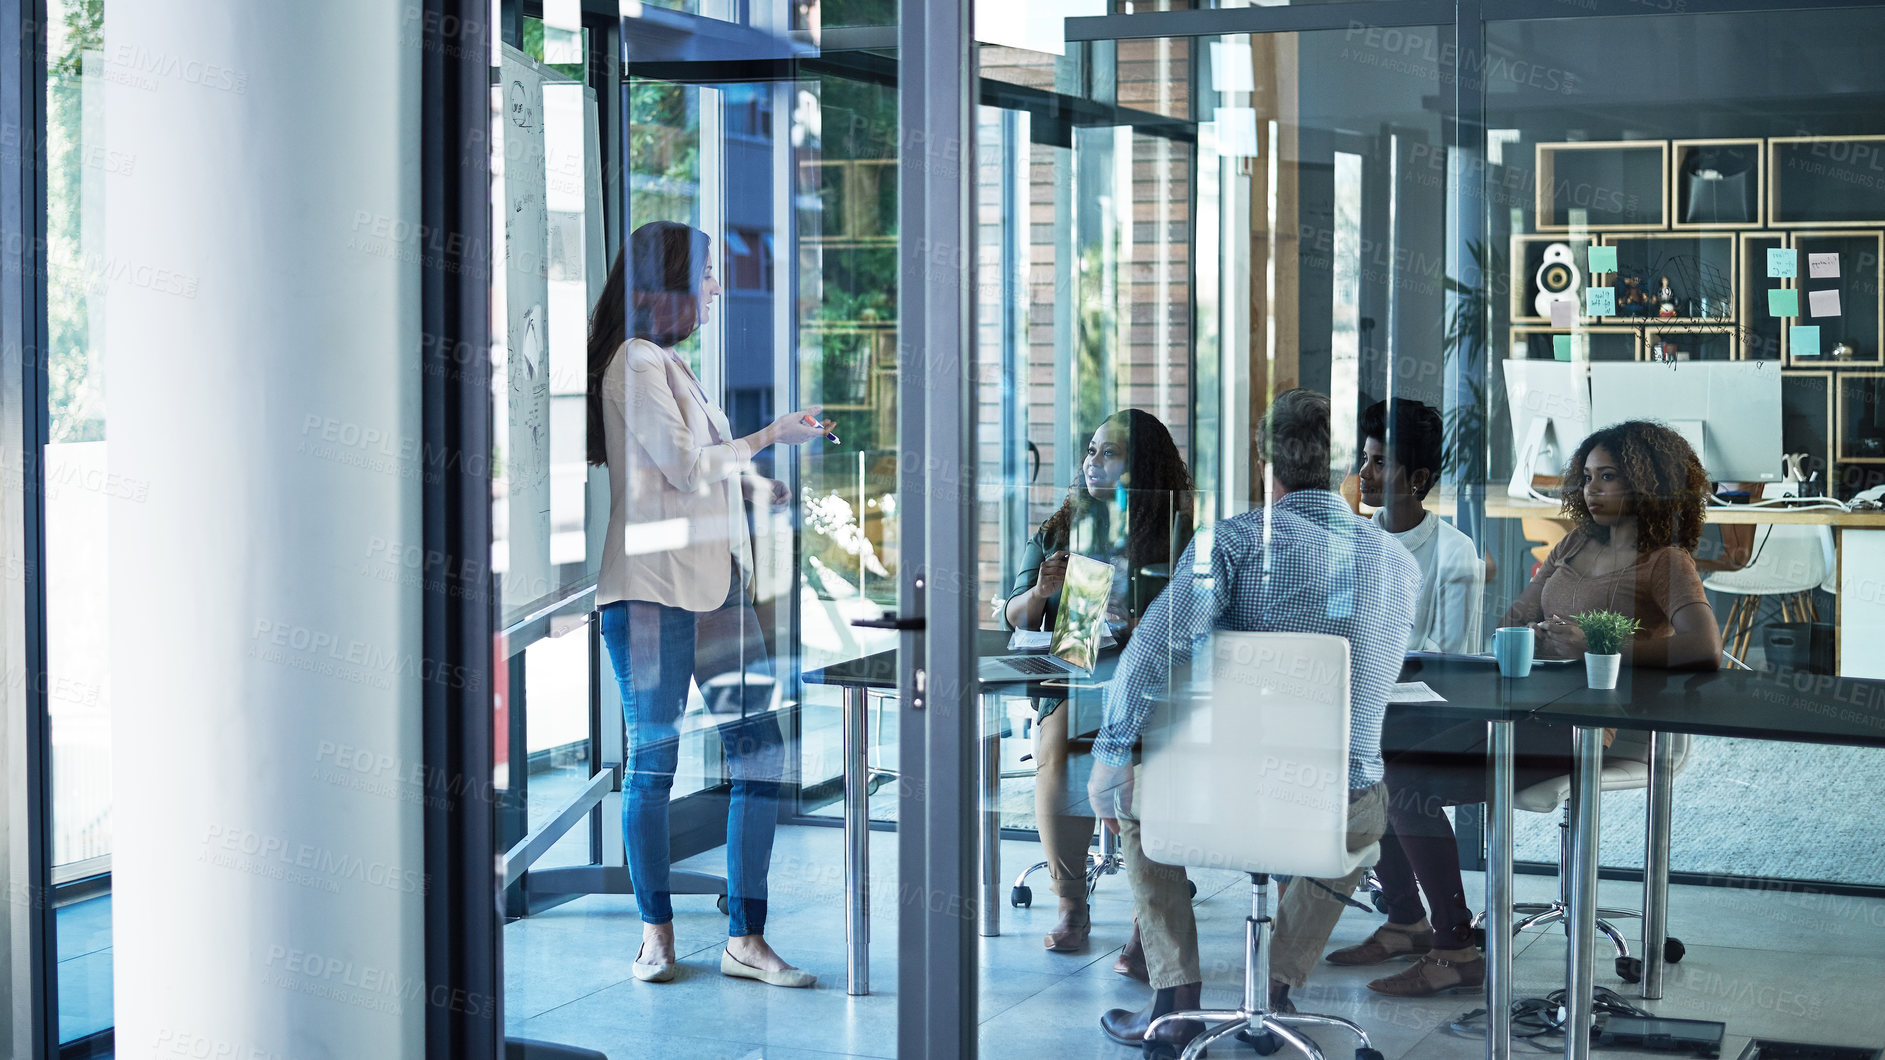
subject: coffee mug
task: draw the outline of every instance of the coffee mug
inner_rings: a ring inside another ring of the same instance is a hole
[[[1509,678],[1527,678],[1533,666],[1535,646],[1535,631],[1527,626],[1514,627],[1501,627],[1495,630],[1493,641],[1493,652],[1502,676]]]

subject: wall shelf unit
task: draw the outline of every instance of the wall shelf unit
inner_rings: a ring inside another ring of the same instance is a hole
[[[1615,231],[1667,229],[1671,213],[1668,196],[1669,140],[1539,143],[1535,155],[1536,226],[1540,232],[1567,231],[1576,228]]]
[[[1770,359],[1781,363],[1785,451],[1805,453],[1841,498],[1885,475],[1885,136],[1791,137],[1536,143],[1533,232],[1513,232],[1509,245],[1509,355],[1551,360],[1555,336],[1570,335],[1574,360],[1653,360],[1670,344],[1678,357],[1697,360]],[[1534,305],[1540,267],[1554,242],[1568,245],[1577,272],[1579,315],[1570,329],[1553,329]],[[1660,318],[1656,301],[1628,310],[1629,277],[1653,300],[1666,274],[1680,315]],[[1582,315],[1592,285],[1615,289],[1619,313],[1597,319]],[[1793,249],[1797,276],[1768,277],[1767,251]],[[1588,264],[1591,246],[1615,247],[1617,271],[1593,276]],[[1793,326],[1819,326],[1820,353],[1794,349]],[[1809,254],[1838,254],[1838,276],[1812,277]],[[1769,290],[1793,291],[1798,315],[1771,313]],[[1811,294],[1838,292],[1838,313],[1814,317]],[[1842,342],[1855,351],[1837,358],[1831,351]]]
[[[1837,227],[1878,228],[1885,217],[1885,135],[1769,137],[1767,170],[1769,178],[1767,213],[1770,227]]]
[[[1671,228],[1682,230],[1720,230],[1762,228],[1767,151],[1759,138],[1672,140],[1670,156],[1668,200],[1671,204]]]

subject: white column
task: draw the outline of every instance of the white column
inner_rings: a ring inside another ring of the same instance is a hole
[[[230,4],[223,0],[140,0],[106,7],[108,147],[130,163],[109,176],[105,279],[110,395],[107,444],[114,482],[109,569],[114,716],[114,919],[116,1038],[121,1056],[417,1057],[424,1019],[420,705],[422,680],[440,679],[420,653],[421,493],[420,410],[419,257],[432,249],[415,227],[419,211],[420,24],[416,0]]]

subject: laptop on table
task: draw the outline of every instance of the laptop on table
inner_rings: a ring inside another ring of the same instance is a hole
[[[1070,555],[1051,645],[1046,653],[1017,654],[985,658],[979,662],[979,678],[985,682],[1022,682],[1042,679],[1091,676],[1098,661],[1106,628],[1106,614],[1115,572],[1111,565],[1079,554]]]

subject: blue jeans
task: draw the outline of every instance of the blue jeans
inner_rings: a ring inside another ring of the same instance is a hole
[[[718,728],[732,776],[727,829],[727,869],[730,937],[763,934],[767,907],[767,876],[776,823],[785,756],[781,731],[774,715],[765,709],[772,693],[769,680],[748,688],[742,679],[724,693],[706,691],[712,678],[730,674],[772,676],[757,620],[736,578],[726,603],[712,612],[698,612],[642,601],[615,601],[600,608],[601,630],[620,688],[629,748],[623,800],[623,828],[630,873],[642,921],[654,925],[674,919],[670,893],[669,798],[678,760],[678,721],[685,706],[691,681],[698,681],[706,694],[734,712]]]

